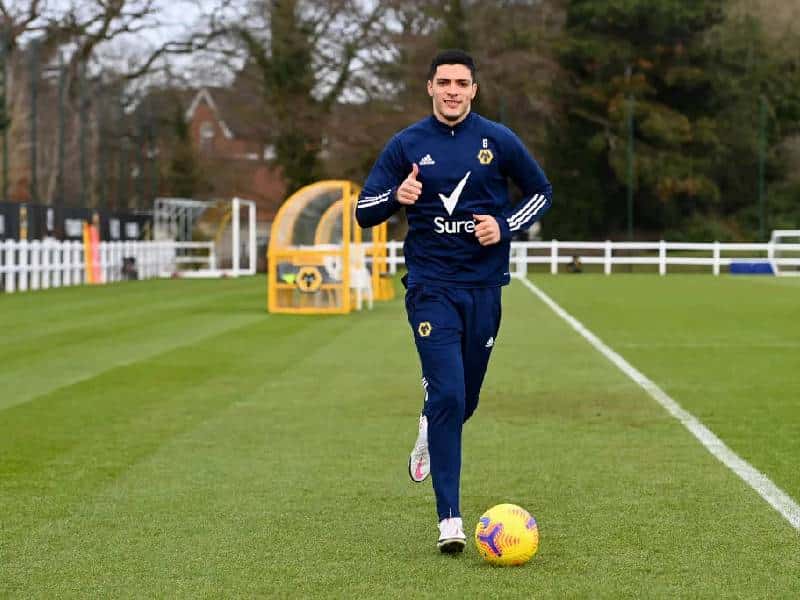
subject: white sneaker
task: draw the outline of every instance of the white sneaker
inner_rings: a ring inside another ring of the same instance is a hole
[[[437,544],[439,550],[443,553],[452,554],[462,552],[466,543],[466,538],[462,526],[462,520],[460,517],[443,519],[438,525],[440,534]]]
[[[424,415],[420,415],[419,422],[419,433],[414,447],[409,458],[409,474],[412,481],[419,483],[423,482],[430,474],[430,457],[428,448],[427,425],[427,419]]]

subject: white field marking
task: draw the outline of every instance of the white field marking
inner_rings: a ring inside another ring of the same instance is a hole
[[[643,389],[695,436],[706,449],[752,488],[796,529],[800,531],[800,506],[787,494],[773,483],[770,479],[739,456],[695,417],[686,411],[657,385],[619,355],[526,278],[518,278],[522,283],[602,354]]]

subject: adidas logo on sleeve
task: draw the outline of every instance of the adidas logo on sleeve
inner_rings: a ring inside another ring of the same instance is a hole
[[[421,166],[427,166],[436,164],[434,160],[432,158],[430,154],[426,154],[419,162],[420,167]]]

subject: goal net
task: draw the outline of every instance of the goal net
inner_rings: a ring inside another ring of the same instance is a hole
[[[773,230],[771,235],[769,251],[770,255],[770,261],[772,265],[774,273],[779,276],[800,276],[800,230]]]

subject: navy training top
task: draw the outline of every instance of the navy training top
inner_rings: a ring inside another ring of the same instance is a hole
[[[385,221],[401,207],[405,208],[410,227],[404,245],[404,253],[408,274],[408,285],[423,284],[456,287],[493,287],[507,284],[510,280],[509,265],[510,240],[513,233],[527,229],[549,209],[552,201],[552,187],[542,170],[521,141],[509,128],[471,112],[464,120],[452,127],[441,122],[432,115],[399,132],[386,145],[367,178],[357,204],[356,217],[361,227],[370,227]],[[496,245],[481,246],[474,234],[475,226],[474,214],[487,214],[495,217],[500,227],[501,239]],[[413,162],[419,166],[418,181],[422,182],[422,193],[414,205],[401,205],[396,198],[397,188],[411,172]],[[511,207],[508,194],[508,177],[523,191],[523,200]]]

